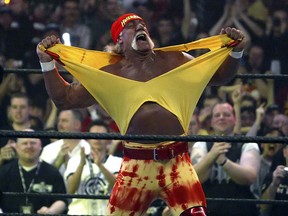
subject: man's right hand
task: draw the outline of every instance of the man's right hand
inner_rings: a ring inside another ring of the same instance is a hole
[[[9,140],[7,144],[2,148],[1,147],[0,153],[2,161],[3,160],[8,160],[14,158],[16,156],[15,149],[16,144],[15,141],[11,140]]]
[[[36,50],[40,62],[48,62],[52,61],[52,57],[47,54],[41,50],[40,50],[38,46],[41,45],[46,49],[51,47],[55,45],[56,44],[61,44],[60,38],[58,38],[54,35],[44,38],[41,42],[38,43]]]

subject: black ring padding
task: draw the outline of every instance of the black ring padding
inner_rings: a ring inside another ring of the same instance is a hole
[[[3,192],[3,196],[16,197],[14,196],[21,197],[43,197],[64,198],[69,198],[90,199],[97,199],[106,200],[110,198],[110,196],[104,195],[93,195],[69,194],[49,193],[30,193],[10,192]],[[206,200],[212,202],[235,202],[248,203],[263,204],[282,205],[286,205],[288,204],[288,200],[272,200],[252,199],[246,199],[226,198],[211,198],[207,197]]]
[[[139,140],[146,141],[199,141],[222,142],[241,142],[245,143],[249,142],[262,143],[288,143],[288,136],[282,137],[274,137],[252,136],[246,136],[242,135],[236,136],[222,136],[200,135],[177,136],[175,135],[121,135],[118,133],[100,133],[78,132],[72,132],[40,131],[16,131],[0,130],[0,137],[13,138],[53,138],[64,139],[62,138],[71,139],[95,139],[112,140],[141,141]]]
[[[257,79],[273,79],[288,78],[288,75],[286,74],[237,74],[236,73],[235,78],[240,78]],[[31,73],[34,74],[42,74],[41,69],[24,69],[4,68],[3,73],[8,73],[25,74]],[[62,74],[68,74],[70,73],[65,70],[60,70],[58,71]]]

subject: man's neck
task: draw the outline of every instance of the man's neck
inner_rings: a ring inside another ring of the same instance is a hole
[[[273,157],[266,155],[261,155],[261,156],[266,163],[267,161],[267,163],[271,164]]]
[[[31,160],[32,161],[23,160],[19,159],[19,162],[22,167],[27,168],[32,168],[36,167],[39,161],[39,159]]]
[[[234,134],[233,130],[232,132],[215,132],[215,135],[220,136],[233,136]]]
[[[22,124],[13,123],[12,126],[15,131],[21,131],[25,129],[31,128],[31,126],[30,122],[26,122]]]
[[[64,144],[65,143],[68,143],[69,145],[69,152],[72,152],[75,147],[79,144],[81,140],[77,139],[63,139]]]
[[[130,63],[135,64],[141,63],[142,64],[146,62],[150,62],[155,60],[156,55],[154,51],[152,50],[145,52],[140,52],[133,50],[134,51],[125,53],[125,61]]]

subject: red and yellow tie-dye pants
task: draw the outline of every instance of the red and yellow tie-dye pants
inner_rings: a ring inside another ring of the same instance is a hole
[[[169,207],[172,214],[179,216],[184,211],[189,208],[197,206],[206,206],[206,200],[200,183],[191,162],[188,152],[187,152],[168,160],[157,161],[153,160],[146,160],[128,159],[124,154],[122,165],[115,184],[111,194],[107,210],[107,215],[134,216],[143,215],[154,200],[158,198],[163,199]],[[140,148],[145,148],[148,144],[142,144]],[[149,143],[149,148],[152,146]]]

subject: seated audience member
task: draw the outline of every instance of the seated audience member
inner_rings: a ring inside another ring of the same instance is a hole
[[[276,200],[288,200],[288,168],[287,170],[288,164],[288,147],[286,144],[281,151],[280,153],[281,153],[282,158],[281,162],[277,164],[276,168],[271,171],[266,177],[263,184],[263,188],[262,192],[261,199]],[[266,205],[262,204],[264,205],[260,205],[260,215],[263,216],[282,216],[287,214],[288,210],[288,206],[286,205]]]
[[[240,116],[241,120],[241,134],[247,134],[247,133],[251,128],[256,120],[256,108],[252,106],[248,106],[250,107],[242,107],[240,112],[241,112]]]
[[[30,100],[28,96],[24,93],[16,93],[11,95],[10,99],[10,103],[8,109],[8,115],[11,123],[5,126],[1,127],[1,130],[6,130],[19,131],[23,130],[27,128],[31,128],[30,115],[29,117],[30,107]],[[1,165],[8,162],[16,156],[14,146],[15,148],[15,139],[11,138],[0,138],[0,165]]]
[[[265,110],[265,104],[261,104],[256,110],[256,118],[254,123],[250,129],[247,134],[247,136],[262,136],[267,133],[271,129],[276,127],[272,125],[272,122],[275,116],[280,113],[280,110],[278,105],[274,104],[269,105]]]
[[[63,178],[57,169],[49,164],[39,159],[39,156],[42,148],[40,139],[32,138],[18,138],[15,147],[18,159],[11,161],[11,162],[0,167],[0,191],[5,192],[37,193],[66,193],[66,190]],[[66,212],[66,207],[67,203],[66,199],[54,197],[52,196],[40,198],[37,196],[25,196],[2,196],[0,202],[0,208],[4,213],[45,214],[58,214]],[[34,131],[30,129],[25,129],[25,131]]]
[[[250,185],[256,181],[260,166],[260,157],[259,148],[257,143],[243,143],[239,142],[235,143],[221,142],[196,142],[193,146],[191,154],[191,158],[204,190],[207,197],[214,198],[227,198],[252,199],[253,195],[250,189]],[[233,108],[229,103],[217,103],[212,110],[212,114],[211,125],[216,135],[234,136],[234,129],[236,120]],[[244,204],[228,202],[208,202],[209,209],[208,216],[222,216],[227,215],[232,216],[237,215],[253,216],[257,215],[257,208],[255,204]]]
[[[272,127],[278,128],[283,132],[285,136],[288,136],[288,116],[285,115],[280,113],[280,114],[275,115],[272,121]]]
[[[270,171],[272,161],[276,153],[282,148],[283,144],[281,143],[261,143],[260,148],[261,146],[261,162],[257,180],[252,186],[251,184],[251,189],[254,194],[256,198],[260,198],[263,183],[266,176]],[[266,137],[283,137],[284,135],[281,130],[277,128],[273,128],[264,135]]]
[[[69,159],[77,155],[80,155],[80,151],[81,147],[85,147],[87,155],[90,151],[90,145],[86,140],[82,139],[60,139],[45,146],[41,154],[41,159],[54,166],[58,169],[63,176]],[[64,110],[60,111],[57,122],[57,128],[59,132],[81,132],[82,118],[81,113],[76,109],[74,110]]]
[[[217,103],[222,101],[222,99],[215,95],[211,94],[207,95],[203,98],[202,106],[199,111],[198,119],[199,119],[200,128],[207,131],[208,134],[210,134],[213,132],[211,128],[211,111],[213,106]]]
[[[85,155],[84,147],[81,150],[81,154],[69,160],[65,174],[67,182],[68,193],[76,194],[97,195],[109,195],[116,180],[116,175],[121,167],[122,158],[114,156],[108,154],[108,148],[109,140],[105,140],[89,139],[88,141],[91,147],[91,153]],[[68,208],[68,214],[76,215],[80,214],[95,215],[105,215],[108,200],[102,199],[73,199]],[[109,128],[101,121],[93,121],[88,128],[88,131],[92,133],[107,133]]]

